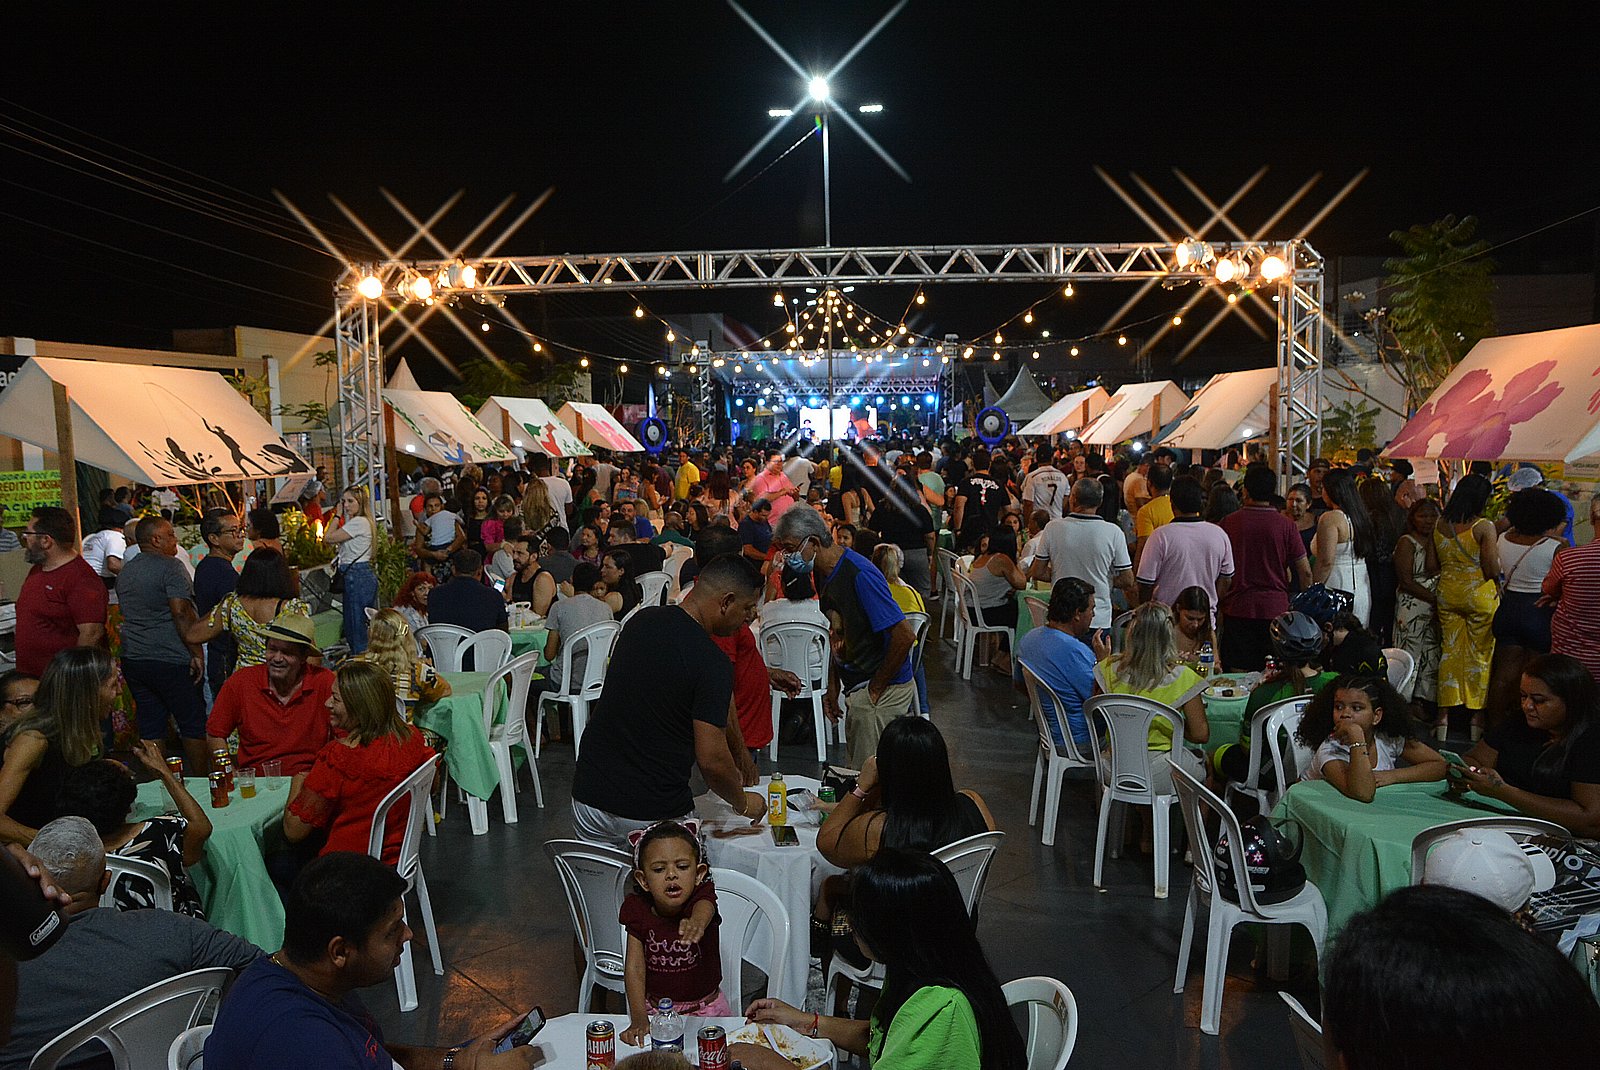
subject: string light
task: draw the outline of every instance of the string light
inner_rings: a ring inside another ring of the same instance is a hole
[[[968,345],[963,352],[963,359],[970,359],[974,352],[974,347]]]
[[[635,317],[641,319],[645,317],[645,309],[641,306],[636,308],[634,313]]]
[[[535,341],[532,346],[533,351],[537,353],[543,351],[542,343]]]
[[[676,337],[675,332],[669,329],[666,333],[666,341],[671,343],[676,341]]]
[[[1034,318],[1031,310],[1026,312],[1023,318],[1025,323],[1030,324],[1032,323]]]
[[[998,361],[1002,359],[1002,355],[997,349],[992,355],[992,361]]]
[[[586,357],[581,357],[579,363],[581,368],[588,368],[590,365],[590,360]]]
[[[480,324],[480,330],[485,333],[489,332],[491,329],[491,324],[487,321],[482,321]]]
[[[657,365],[657,372],[659,376],[666,377],[670,375],[668,368],[664,365]]]
[[[629,369],[628,364],[624,363],[618,366],[618,373],[624,375],[628,373]]]
[[[1032,359],[1036,360],[1040,359],[1040,353],[1038,350],[1034,350],[1031,355]]]
[[[921,305],[925,304],[925,295],[919,291],[914,298],[916,304]]]
[[[1181,315],[1175,315],[1172,320],[1173,326],[1181,326],[1183,321]]]
[[[1078,346],[1072,346],[1070,350],[1070,355],[1073,357],[1078,357],[1080,354],[1080,350]]]
[[[998,346],[1003,343],[1003,337],[998,331],[994,336],[994,344]]]
[[[1125,346],[1128,341],[1127,337],[1124,335],[1119,335],[1116,343],[1120,346]]]
[[[1065,285],[1063,292],[1064,297],[1071,298],[1074,294],[1074,289],[1070,282]]]
[[[1238,299],[1238,295],[1234,293],[1229,293],[1227,299],[1229,304],[1236,304]]]

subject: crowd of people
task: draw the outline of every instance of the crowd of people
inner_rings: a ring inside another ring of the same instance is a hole
[[[326,515],[317,495],[299,505],[322,522],[344,595],[342,662],[330,668],[270,512],[207,511],[198,525],[207,553],[191,571],[170,518],[123,519],[115,494],[98,530],[79,542],[77,519],[59,508],[36,508],[21,536],[32,568],[17,601],[17,669],[1,678],[0,841],[30,848],[83,912],[97,904],[108,852],[154,862],[169,876],[179,923],[114,921],[151,905],[152,890],[130,881],[75,947],[85,961],[113,941],[147,958],[129,979],[213,964],[243,969],[206,1051],[218,1066],[369,1065],[383,1038],[352,994],[386,977],[407,931],[393,869],[404,815],[392,812],[379,860],[364,857],[378,801],[437,754],[441,741],[416,727],[416,711],[449,691],[416,636],[428,624],[507,630],[515,604],[546,627],[541,691],[566,691],[588,666],[560,655],[572,637],[603,621],[622,621],[578,752],[570,802],[577,835],[633,853],[635,894],[627,897],[629,1039],[648,1029],[647,1008],[664,995],[702,1016],[731,1013],[717,963],[715,892],[694,823],[694,778],[752,822],[766,815],[757,762],[778,731],[806,732],[807,718],[778,723],[772,700],[826,678],[826,719],[843,722],[847,765],[860,772],[825,824],[818,851],[850,876],[825,882],[810,915],[813,953],[885,964],[887,982],[869,1023],[758,1000],[750,1016],[799,1028],[882,1066],[1025,1066],[1023,1046],[951,877],[929,852],[997,824],[976,790],[956,790],[944,737],[933,723],[911,615],[951,598],[970,623],[1004,628],[987,661],[1009,677],[1017,660],[1048,687],[1051,729],[1083,749],[1102,745],[1083,708],[1094,693],[1139,694],[1182,712],[1182,741],[1159,720],[1147,740],[1158,778],[1170,758],[1218,784],[1245,776],[1249,737],[1200,757],[1211,731],[1200,695],[1213,668],[1262,675],[1245,712],[1297,695],[1312,698],[1298,735],[1315,754],[1309,776],[1368,802],[1388,783],[1444,779],[1587,836],[1600,836],[1600,732],[1590,728],[1599,698],[1600,542],[1572,548],[1572,507],[1530,467],[1514,471],[1501,501],[1485,472],[1465,474],[1442,500],[1422,493],[1405,462],[1317,463],[1285,493],[1265,462],[1186,464],[1166,448],[1108,459],[1073,441],[1027,449],[1013,438],[993,449],[970,440],[684,450],[639,464],[597,455],[557,468],[543,455],[523,464],[409,472],[394,528],[408,551],[408,574],[390,598],[379,597],[374,514],[362,488],[346,489]],[[211,823],[167,758],[203,775],[221,751],[239,767],[291,777],[285,810],[263,846],[289,920],[282,950],[270,955],[210,928],[185,868],[203,859]],[[5,1068],[26,1045],[116,997],[100,979],[48,1007],[25,991]],[[757,631],[793,620],[826,629],[829,650],[807,679],[768,664]],[[439,1053],[386,1049],[402,1065],[524,1066],[485,1037]],[[177,814],[134,820],[136,779],[158,779]],[[1014,644],[1020,590],[1048,587],[1045,622]],[[1456,773],[1433,747],[1453,725],[1473,743]],[[1391,685],[1384,648],[1404,650],[1415,670],[1404,695]],[[128,699],[138,740],[118,753],[110,715]]]

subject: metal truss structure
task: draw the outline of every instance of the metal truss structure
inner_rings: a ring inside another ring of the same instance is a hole
[[[1139,282],[1168,286],[1216,284],[1212,270],[1203,264],[1179,265],[1173,241],[1131,243],[960,245],[805,248],[615,254],[575,254],[403,260],[350,264],[335,286],[342,430],[349,473],[381,495],[383,459],[379,395],[382,379],[382,352],[374,308],[381,302],[361,295],[356,287],[364,282],[385,301],[413,301],[417,279],[429,280],[432,301],[476,300],[496,306],[515,295],[764,288],[804,285]],[[1277,294],[1277,417],[1273,430],[1280,474],[1289,476],[1306,470],[1319,445],[1320,386],[1325,333],[1322,308],[1324,260],[1305,240],[1210,243],[1217,255],[1258,264],[1267,256],[1282,257],[1288,270],[1280,279],[1244,281],[1247,292]],[[461,270],[465,264],[473,269],[470,286]]]

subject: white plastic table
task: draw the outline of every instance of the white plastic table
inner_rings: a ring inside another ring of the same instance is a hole
[[[550,1019],[530,1044],[539,1053],[534,1065],[541,1070],[583,1070],[586,1053],[586,1028],[590,1022],[601,1019],[610,1021],[614,1026],[616,1039],[615,1054],[617,1062],[642,1050],[622,1043],[621,1034],[631,1025],[627,1015],[600,1015],[581,1013],[572,1013]],[[686,1018],[684,1054],[691,1065],[698,1065],[697,1030],[707,1025],[720,1025],[730,1035],[747,1023],[743,1017],[724,1018]],[[836,1065],[836,1055],[829,1065]]]
[[[696,799],[696,812],[704,826],[703,835],[710,865],[749,874],[775,893],[790,915],[790,940],[782,977],[773,979],[771,995],[799,1008],[804,1005],[809,964],[809,917],[823,878],[845,872],[825,860],[816,849],[818,828],[812,821],[815,813],[791,813],[790,822],[801,840],[798,846],[777,847],[765,825],[760,834],[721,839],[713,834],[716,830],[748,827],[749,820],[736,814],[726,802],[709,793]],[[815,792],[821,784],[811,777],[784,777],[787,789],[808,788]],[[766,794],[767,777],[759,785],[748,790]],[[758,929],[753,939],[765,939]]]

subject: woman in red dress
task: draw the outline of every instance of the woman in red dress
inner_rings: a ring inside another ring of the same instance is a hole
[[[419,730],[401,718],[391,680],[381,667],[368,662],[352,661],[341,666],[327,704],[335,737],[319,752],[310,770],[294,779],[283,821],[284,836],[292,843],[303,843],[319,832],[327,835],[319,854],[340,851],[367,852],[374,814],[379,803],[397,786],[436,754],[423,740]],[[396,865],[408,811],[396,806],[388,813],[382,861]]]

